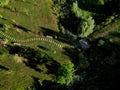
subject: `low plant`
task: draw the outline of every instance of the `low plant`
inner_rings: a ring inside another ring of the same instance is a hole
[[[10,0],[0,0],[0,6],[3,7],[8,5]]]

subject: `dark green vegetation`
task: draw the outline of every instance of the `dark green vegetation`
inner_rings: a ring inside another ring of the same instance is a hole
[[[120,0],[0,0],[0,90],[119,90],[120,74],[120,27]],[[86,49],[84,47],[88,44],[91,47]],[[29,41],[29,37],[31,41]],[[87,44],[86,39],[88,42]]]

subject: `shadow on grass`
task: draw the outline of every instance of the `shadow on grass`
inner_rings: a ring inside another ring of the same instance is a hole
[[[58,67],[56,66],[60,64],[53,60],[53,59],[43,52],[39,50],[28,47],[23,46],[19,47],[21,46],[9,46],[9,53],[12,54],[18,54],[18,55],[23,57],[27,59],[28,60],[23,62],[27,65],[25,66],[27,66],[37,71],[41,72],[42,71],[38,66],[42,64],[45,64],[49,72],[49,73],[54,71],[55,72],[56,69],[52,69],[54,67]],[[50,70],[54,70],[52,71]]]
[[[0,69],[8,71],[6,70],[9,70],[7,67],[0,65]]]
[[[107,42],[102,46],[97,46],[97,44],[98,40],[90,43],[93,44],[90,49],[86,52],[84,52],[85,58],[86,56],[88,63],[89,61],[89,65],[87,69],[82,72],[84,72],[88,74],[87,81],[85,82],[86,81],[81,82],[82,84],[80,87],[80,82],[78,85],[74,85],[77,86],[73,88],[80,88],[82,89],[80,90],[88,90],[87,89],[87,88],[91,88],[91,86],[97,85],[98,90],[119,90],[118,87],[119,89],[120,76],[119,78],[120,74],[120,51],[119,53],[120,49],[120,45],[118,45],[111,43],[110,42],[106,40],[105,42]],[[65,51],[67,52],[63,52],[67,55],[71,57],[72,61],[76,67],[76,64],[77,66],[78,60],[76,59],[80,58],[78,56],[79,52],[73,49],[67,48],[65,48]],[[92,77],[91,79],[96,83],[94,84],[90,83],[89,81],[90,77]],[[91,85],[89,85],[87,86],[86,82]],[[83,87],[84,87],[83,89],[81,88]],[[90,90],[91,90],[93,89],[88,89]],[[77,89],[73,89],[75,90]]]
[[[31,87],[29,88],[32,90],[41,90],[41,85],[39,81],[39,78],[32,76],[33,80],[33,83]]]
[[[59,63],[53,60],[51,60],[47,63],[46,64],[46,68],[47,66],[48,70],[46,74],[55,74],[55,76],[60,65]]]
[[[104,5],[100,5],[100,3],[98,6],[97,2],[93,1],[92,3],[90,0],[86,0],[87,1],[83,2],[84,0],[80,0],[82,1],[78,1],[78,4],[80,5],[78,5],[81,9],[86,10],[90,12],[92,12],[100,14],[104,12],[102,9],[103,9]],[[94,7],[96,8],[93,8]]]
[[[43,31],[44,29],[45,35],[49,35],[53,36],[53,38],[57,39],[57,40],[65,43],[72,44],[71,38],[69,36],[61,34],[60,33],[50,29],[44,27],[40,27]]]
[[[48,49],[42,46],[38,45],[37,47],[43,50],[48,50]]]
[[[34,89],[37,90],[68,90],[66,86],[65,85],[61,85],[54,82],[48,80],[44,80],[42,83],[42,85],[40,84],[39,79],[40,78],[32,77],[34,81],[33,84]]]
[[[26,32],[30,32],[32,31],[20,25],[14,24],[13,25],[13,26],[18,28]]]
[[[97,46],[97,42],[99,41],[94,41],[93,44],[88,52],[84,52],[85,58],[86,56],[88,63],[89,61],[89,65],[87,69],[82,72],[85,72],[88,76],[85,78],[83,78],[83,81],[79,81],[81,82],[75,85],[73,86],[75,86],[73,90],[80,90],[78,89],[85,90],[118,90],[120,89],[119,85],[120,79],[120,59],[119,61],[120,57],[120,45],[112,44],[111,43],[106,41],[106,43],[102,46]],[[72,57],[73,57],[74,61],[77,61],[75,58],[77,56],[71,55],[69,54],[72,53],[74,54],[73,50],[71,50],[67,49],[68,54]],[[92,89],[92,85],[94,88],[94,86],[96,87],[97,85],[97,89]],[[73,64],[77,65],[77,62]],[[81,73],[80,75],[82,76]]]
[[[0,28],[3,28],[3,24],[0,24]]]
[[[13,25],[13,26],[22,30],[26,32],[32,32],[32,31],[21,25],[19,25],[8,20],[9,19],[3,18],[2,19],[7,21]],[[3,27],[3,24],[0,24],[0,27]]]
[[[96,22],[97,23],[101,23],[103,21],[109,16],[113,15],[114,13],[119,14],[119,10],[120,11],[118,8],[120,8],[120,4],[119,6],[120,2],[119,0],[115,0],[105,1],[106,2],[102,5],[103,4],[97,4],[98,1],[96,0],[95,2],[95,0],[92,2],[89,0],[83,1],[85,0],[79,0],[78,3],[79,3],[79,7],[84,10],[95,13],[94,17]]]
[[[79,65],[78,64],[79,58],[79,52],[77,48],[64,47],[63,50],[64,48],[64,52],[62,52],[66,55],[70,57],[75,66]]]
[[[61,28],[61,24],[65,29],[66,30],[67,30],[72,33],[75,34],[77,34],[77,30],[79,25],[80,25],[80,20],[82,20],[78,18],[75,16],[76,15],[72,13],[74,12],[70,12],[69,14],[64,16],[64,18],[59,17],[58,20],[59,18],[58,26],[61,31],[62,31]]]
[[[39,28],[43,30],[44,30],[46,36],[47,35],[51,35],[56,36],[54,35],[58,36],[62,36],[63,35],[55,31],[48,28],[42,27]]]
[[[62,32],[62,30],[61,26],[62,26],[67,30],[70,32],[75,33],[73,34],[77,33],[77,28],[79,27],[77,27],[79,24],[79,20],[75,15],[74,13],[73,15],[72,8],[73,2],[76,0],[64,0],[64,2],[57,0],[53,0],[54,2],[54,6],[58,6],[60,7],[56,9],[60,10],[56,13],[61,15],[58,17],[58,27],[61,32]]]
[[[38,68],[38,65],[42,63],[46,62],[46,60],[44,60],[41,58],[41,54],[39,53],[37,53],[39,52],[29,47],[25,47],[13,46],[9,46],[9,53],[12,54],[18,54],[18,55],[23,57],[27,59],[28,60],[23,62],[29,67],[32,68],[37,71],[41,72],[41,69]]]

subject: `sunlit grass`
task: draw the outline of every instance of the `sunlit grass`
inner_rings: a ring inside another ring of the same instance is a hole
[[[51,3],[50,0],[13,0],[13,3],[12,1],[5,7],[0,7],[0,15],[2,16],[0,19],[0,24],[6,24],[10,26],[10,29],[5,32],[8,35],[18,40],[25,40],[31,38],[40,38],[40,36],[36,33],[42,29],[39,27],[43,27],[48,28],[52,30],[57,31],[57,21],[54,15],[52,14],[50,4]],[[23,57],[16,54],[14,55],[9,54],[9,50],[8,52],[6,48],[5,50],[1,48],[0,51],[1,51],[0,58],[0,65],[4,66],[4,67],[8,68],[8,70],[4,70],[0,69],[0,90],[24,90],[24,88],[31,86],[33,82],[33,78],[31,77],[35,77],[38,78],[42,83],[42,80],[52,80],[54,76],[54,74],[46,74],[48,70],[48,69],[44,63],[43,64],[39,64],[38,67],[43,71],[39,72],[37,71],[32,68],[28,67],[24,62],[25,61],[27,61],[27,59]],[[59,47],[59,44],[63,45],[63,46],[68,44],[63,43],[53,39],[53,41],[35,41],[27,43],[21,43],[21,46],[25,46],[41,50],[42,52],[46,54],[54,60],[61,64],[67,63],[70,59],[68,56],[63,53],[64,51],[63,49]],[[19,25],[29,30],[28,32],[22,29],[13,26],[15,25]],[[42,50],[44,49],[37,47],[40,46],[47,48],[45,49],[47,50]],[[0,27],[0,31],[2,28],[3,27]],[[10,44],[10,43],[11,42],[7,43]]]

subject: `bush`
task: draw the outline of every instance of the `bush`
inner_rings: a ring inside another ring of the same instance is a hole
[[[3,28],[2,29],[4,32],[9,30],[10,28],[10,26],[6,24],[3,24]]]
[[[0,6],[2,6],[3,7],[8,5],[9,1],[10,0],[0,0]]]
[[[58,69],[57,78],[56,77],[57,83],[60,83],[61,85],[66,84],[64,85],[69,85],[71,82],[73,78],[73,75],[72,77],[74,70],[73,66],[75,66],[70,62],[68,64],[64,64]]]
[[[97,46],[101,46],[105,44],[105,41],[101,39],[98,41],[98,42]]]
[[[73,10],[73,12],[76,16],[77,17],[81,19],[85,19],[89,17],[91,13],[78,7],[78,2],[77,1],[73,3],[72,12]]]
[[[89,35],[93,32],[93,29],[94,29],[94,19],[90,16],[89,17],[83,20],[81,20],[81,22],[80,22],[80,27],[78,27],[78,30],[77,30],[80,37],[86,37]],[[80,32],[81,32],[81,33]],[[79,33],[80,33],[80,34]]]
[[[72,10],[74,14],[75,12],[76,17],[80,18],[81,19],[80,24],[78,27],[77,33],[78,37],[86,37],[92,33],[94,28],[94,20],[89,12],[81,9],[78,7],[78,5],[77,0],[74,4],[73,2],[73,6]]]

